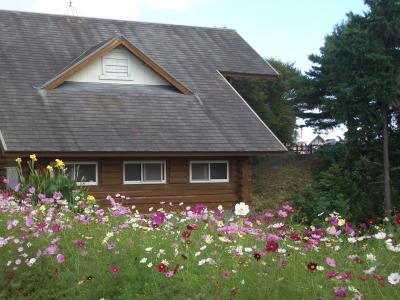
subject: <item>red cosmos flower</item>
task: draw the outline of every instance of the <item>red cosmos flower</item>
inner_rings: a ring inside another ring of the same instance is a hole
[[[348,279],[349,279],[352,274],[352,272],[345,272],[341,277],[340,279],[344,281]]]
[[[266,251],[269,252],[276,252],[278,250],[279,246],[277,242],[272,240],[268,240],[270,241],[267,241],[266,247]]]
[[[84,242],[80,240],[76,240],[75,242],[74,240],[75,245],[79,248],[81,249],[85,248],[85,244]]]
[[[301,239],[296,233],[292,233],[291,232],[290,237],[292,240],[297,241],[301,240]]]
[[[120,272],[120,267],[116,265],[111,267],[111,272],[114,274],[116,274]]]
[[[310,262],[307,264],[307,268],[312,271],[315,271],[317,267],[317,264],[314,262]]]
[[[231,289],[231,293],[232,295],[236,295],[238,291],[238,288],[235,287]]]
[[[156,267],[158,271],[158,272],[165,273],[166,273],[168,269],[167,265],[164,264],[164,263],[160,263],[156,265]]]
[[[188,230],[197,230],[198,228],[196,225],[188,224],[187,227]]]
[[[380,276],[375,274],[373,276],[376,280],[381,281],[385,280],[385,277],[384,276]]]
[[[396,220],[395,218],[396,223],[400,225],[400,213],[399,211],[396,215]]]
[[[184,232],[182,232],[182,237],[186,239],[190,238],[191,234],[190,232],[186,231]]]
[[[261,254],[257,253],[253,253],[255,254],[253,255],[256,260],[259,261],[261,258]]]
[[[367,220],[367,224],[370,225],[376,224],[375,223],[375,221],[371,218],[370,218]]]

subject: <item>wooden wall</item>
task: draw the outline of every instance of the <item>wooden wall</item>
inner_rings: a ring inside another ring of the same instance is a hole
[[[252,197],[251,192],[251,166],[248,158],[222,158],[229,161],[229,183],[189,183],[189,163],[191,159],[208,160],[213,160],[213,158],[157,158],[154,160],[166,160],[167,184],[123,184],[123,158],[77,158],[69,159],[60,157],[65,162],[72,161],[76,162],[81,161],[98,161],[98,176],[99,186],[90,186],[88,191],[103,203],[107,195],[114,195],[118,193],[131,199],[123,201],[127,204],[134,205],[141,209],[147,208],[151,206],[158,207],[160,202],[172,203],[177,204],[184,201],[185,205],[192,205],[196,203],[203,203],[213,207],[221,204],[225,207],[231,207],[237,202],[241,201],[250,202]],[[49,159],[38,158],[43,169],[49,160]],[[0,172],[4,171],[5,160],[0,159]],[[8,163],[14,164],[12,160]],[[214,159],[221,160],[221,157]],[[128,160],[135,160],[130,157]],[[145,158],[146,161],[151,159]]]

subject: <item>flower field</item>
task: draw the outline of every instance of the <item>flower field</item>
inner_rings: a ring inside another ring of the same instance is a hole
[[[221,208],[210,210],[204,205],[172,207],[176,212],[172,212],[170,204],[164,204],[165,209],[150,210],[145,214],[139,214],[134,207],[125,207],[118,203],[122,196],[108,197],[110,207],[99,208],[91,195],[72,206],[57,191],[51,198],[39,193],[32,186],[26,194],[10,192],[4,189],[0,196],[0,299],[233,299],[333,299],[337,298],[356,299],[400,299],[400,249],[399,232],[400,214],[393,224],[375,225],[373,219],[360,226],[353,226],[336,214],[321,216],[326,226],[318,227],[291,224],[296,211],[291,205],[285,205],[276,212],[266,212],[262,215],[250,216],[249,208],[245,203],[237,204],[234,213]],[[40,201],[32,201],[35,194]]]

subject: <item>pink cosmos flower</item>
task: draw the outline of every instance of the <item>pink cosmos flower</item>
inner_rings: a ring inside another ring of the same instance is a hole
[[[57,224],[52,226],[52,231],[53,233],[57,233],[61,231],[61,226]]]
[[[100,210],[96,210],[95,213],[96,214],[102,216],[104,215],[104,209],[98,209]]]
[[[54,245],[49,246],[46,250],[46,253],[50,255],[52,255],[56,254],[58,250],[58,246],[54,244]]]
[[[222,273],[222,277],[226,279],[230,277],[231,273],[228,271],[223,271]]]
[[[108,250],[112,250],[112,249],[116,248],[116,244],[113,242],[109,244],[108,243],[107,248]]]
[[[289,215],[288,214],[286,211],[282,210],[278,210],[278,213],[279,217],[284,218],[285,218]]]
[[[174,271],[169,271],[165,273],[166,277],[171,277],[175,274]]]
[[[30,187],[28,190],[28,191],[30,194],[34,194],[36,191],[35,187]]]
[[[164,212],[158,211],[153,215],[153,223],[159,225],[160,225],[164,222],[165,216]]]
[[[6,178],[3,178],[2,182],[6,185],[7,185],[11,182]]]
[[[347,291],[346,287],[341,287],[339,288],[335,288],[334,291],[336,297],[338,297],[345,298],[347,295]]]
[[[56,257],[58,263],[64,263],[65,260],[65,256],[62,254],[58,254]]]
[[[34,219],[32,217],[28,216],[25,220],[25,223],[26,227],[30,228],[31,227],[34,225]]]
[[[85,243],[83,241],[79,240],[75,240],[74,242],[77,247],[81,249],[85,248]]]
[[[327,257],[326,260],[326,264],[331,267],[334,268],[336,267],[336,263],[334,259],[329,257]]]
[[[113,274],[118,274],[120,271],[120,267],[116,265],[114,266],[112,266],[111,271]]]

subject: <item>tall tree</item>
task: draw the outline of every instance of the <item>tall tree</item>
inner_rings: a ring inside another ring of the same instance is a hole
[[[295,103],[300,102],[296,100],[302,88],[305,78],[303,74],[290,63],[285,63],[275,59],[268,59],[268,62],[281,74],[278,78],[273,80],[238,78],[231,78],[231,83],[260,117],[270,128],[284,144],[288,144],[292,143],[296,124],[296,110]]]
[[[384,185],[384,194],[386,213],[389,217],[391,213],[389,148],[390,134],[399,128],[395,121],[395,108],[399,102],[400,54],[400,0],[366,0],[369,10],[362,15],[348,14],[345,22],[337,26],[332,34],[326,37],[325,42],[320,55],[311,55],[310,60],[315,64],[308,74],[310,91],[308,99],[300,106],[309,124],[323,128],[327,128],[342,124],[346,125],[347,129],[346,138],[352,151],[368,155],[375,150],[376,141],[380,140],[382,144],[382,153]]]

